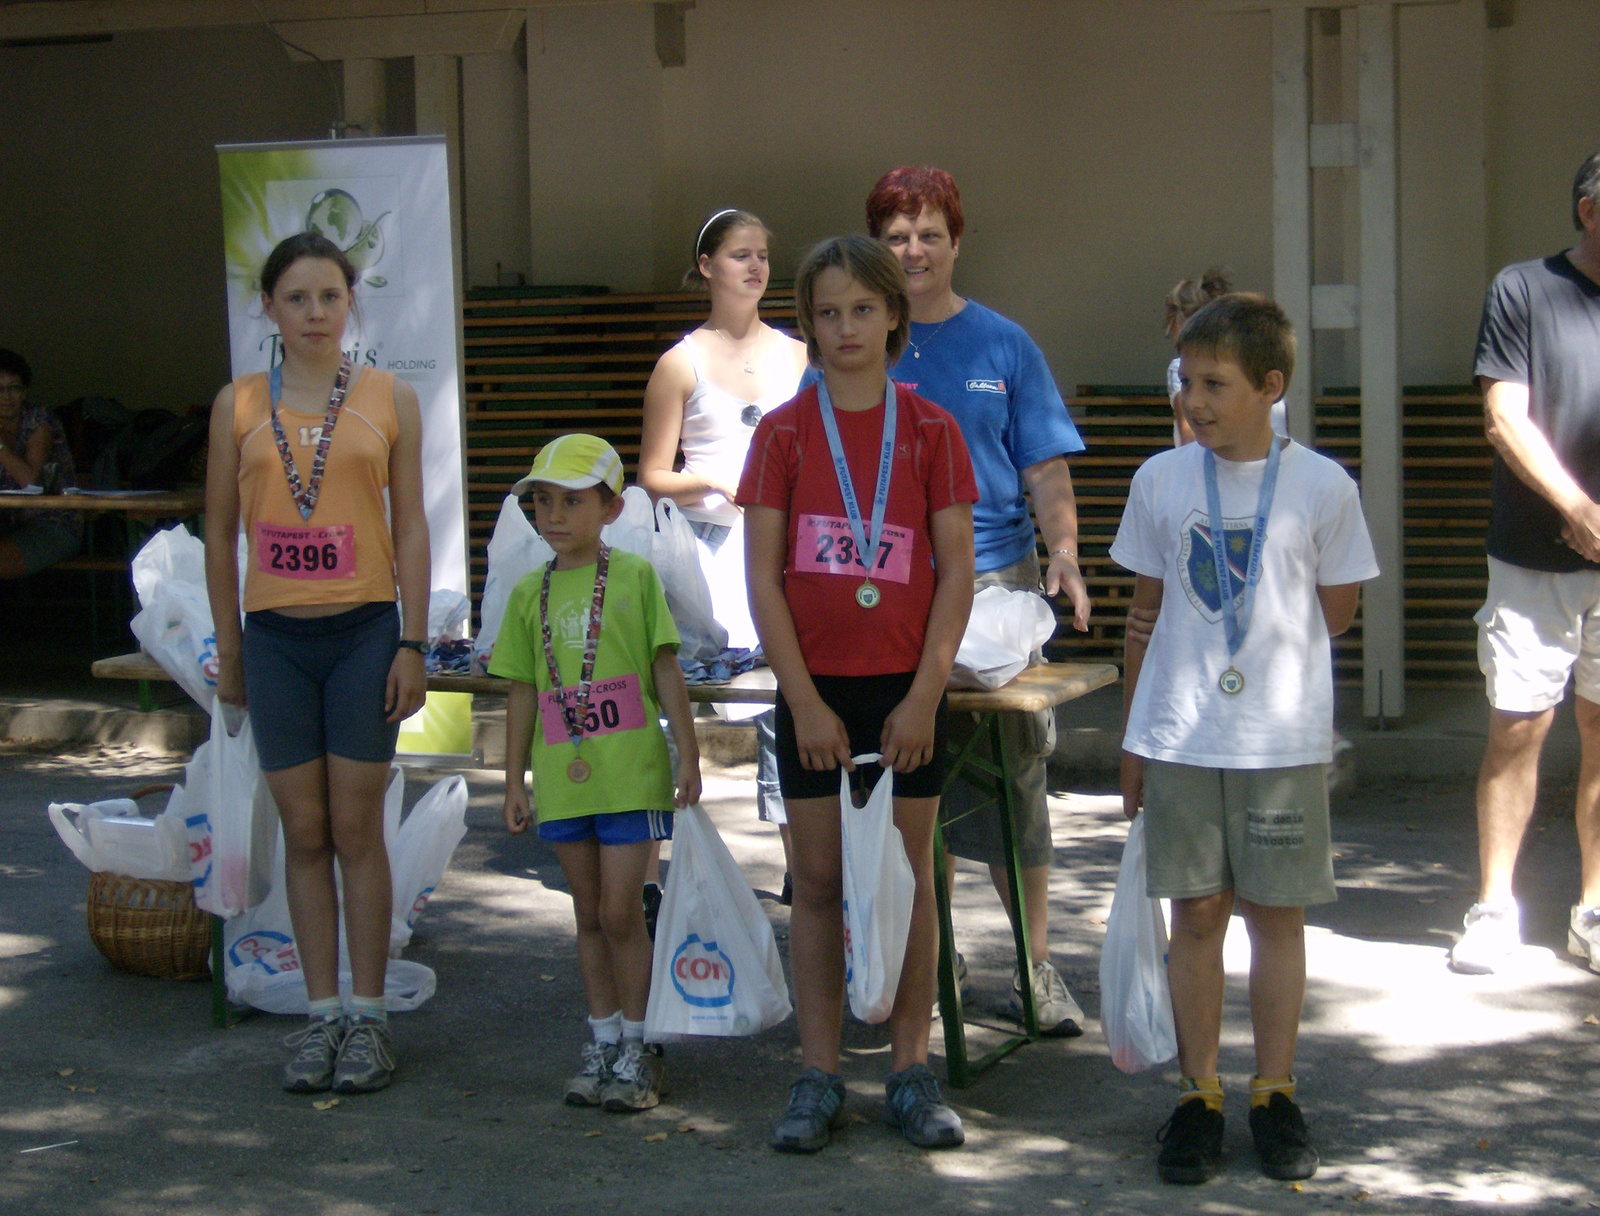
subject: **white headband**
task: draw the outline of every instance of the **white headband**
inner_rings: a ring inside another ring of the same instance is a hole
[[[717,212],[708,219],[700,231],[696,243],[696,257],[701,256],[703,239],[708,229],[719,219],[725,216],[737,213],[738,209],[734,208],[727,208]]]

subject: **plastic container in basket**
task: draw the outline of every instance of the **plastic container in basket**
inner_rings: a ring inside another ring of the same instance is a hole
[[[191,883],[133,878],[106,872],[92,872],[87,899],[87,920],[90,939],[113,965],[130,973],[173,979],[207,979],[212,935],[210,916],[195,905]]]

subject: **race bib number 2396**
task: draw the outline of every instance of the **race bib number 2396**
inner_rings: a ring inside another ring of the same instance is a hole
[[[255,559],[257,568],[265,574],[299,580],[324,580],[354,577],[355,569],[353,526],[347,524],[318,527],[279,525],[257,522],[256,527]]]

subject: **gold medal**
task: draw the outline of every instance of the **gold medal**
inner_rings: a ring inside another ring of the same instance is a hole
[[[864,582],[857,587],[855,598],[858,605],[865,609],[871,609],[875,607],[881,602],[882,594],[871,582]]]
[[[566,771],[570,780],[575,783],[582,783],[587,781],[591,774],[591,766],[581,758],[576,758],[569,764]]]
[[[1219,678],[1219,687],[1225,694],[1235,695],[1241,692],[1245,686],[1245,678],[1238,670],[1230,666]]]

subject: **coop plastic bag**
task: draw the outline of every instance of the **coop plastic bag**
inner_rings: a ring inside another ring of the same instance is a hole
[[[951,686],[991,690],[1005,685],[1030,664],[1030,657],[1050,639],[1056,628],[1056,618],[1048,602],[1035,592],[988,586],[975,594],[969,619],[951,674]]]
[[[214,624],[206,587],[204,543],[180,525],[156,533],[143,546],[132,562],[132,578],[142,608],[129,623],[142,648],[201,706],[209,711],[214,700],[218,670]],[[248,555],[247,542],[241,533],[237,556],[242,588]]]
[[[679,657],[704,661],[711,659],[731,644],[729,631],[719,619],[714,609],[714,591],[709,587],[701,556],[702,547],[676,503],[669,498],[663,498],[655,506],[655,524],[650,559],[660,581],[681,640]],[[739,595],[743,596],[741,565]]]
[[[201,745],[187,766],[182,804],[196,905],[223,918],[235,918],[266,897],[276,838],[277,808],[261,772],[248,714],[238,714],[231,707],[213,704],[210,739]],[[237,734],[228,731],[228,718],[241,718]]]
[[[1107,920],[1100,970],[1102,1028],[1116,1067],[1129,1074],[1144,1071],[1174,1059],[1178,1050],[1166,967],[1167,935],[1160,902],[1147,895],[1143,814],[1132,821],[1122,859],[1111,910]]]
[[[50,803],[46,813],[65,844],[89,870],[148,880],[186,881],[190,879],[187,838],[181,814],[172,813],[173,808],[153,819],[143,817],[136,803],[126,798],[88,803]]]
[[[472,648],[482,668],[487,666],[512,591],[522,577],[554,558],[553,551],[534,529],[515,494],[510,494],[505,498],[487,549],[487,571],[480,607],[480,631]]]
[[[864,807],[855,808],[850,789],[850,774],[841,769],[841,807],[846,985],[852,1014],[866,1023],[886,1021],[892,1009],[903,965],[915,891],[915,880],[901,834],[893,821],[893,771],[885,768]],[[858,766],[880,760],[878,753],[853,757]]]
[[[390,941],[390,956],[395,959],[410,941],[416,921],[442,877],[454,851],[466,832],[465,816],[469,793],[464,778],[458,775],[436,782],[398,826],[391,852],[391,878],[394,904]]]
[[[232,999],[273,1013],[304,1014],[309,1006],[286,897],[281,836],[268,897],[259,905],[225,927],[225,974],[228,993]],[[406,941],[427,899],[411,891],[417,875],[443,874],[450,856],[441,852],[440,841],[450,838],[456,814],[465,815],[466,785],[459,775],[444,779],[429,790],[401,823],[405,774],[395,767],[385,794],[384,831],[394,877],[391,954],[395,948],[395,925],[404,925]],[[416,1009],[436,992],[437,980],[432,969],[416,961],[390,957],[386,971],[386,1006],[391,1013]],[[339,985],[342,996],[350,996],[352,978],[342,918],[339,933]],[[405,830],[414,818],[418,820],[417,829]]]
[[[792,1007],[772,929],[754,894],[706,812],[696,805],[675,815],[671,865],[658,917],[650,996],[645,1021],[645,1036],[651,1041],[668,1041],[687,1035],[726,1036],[753,1035],[786,1019]]]

